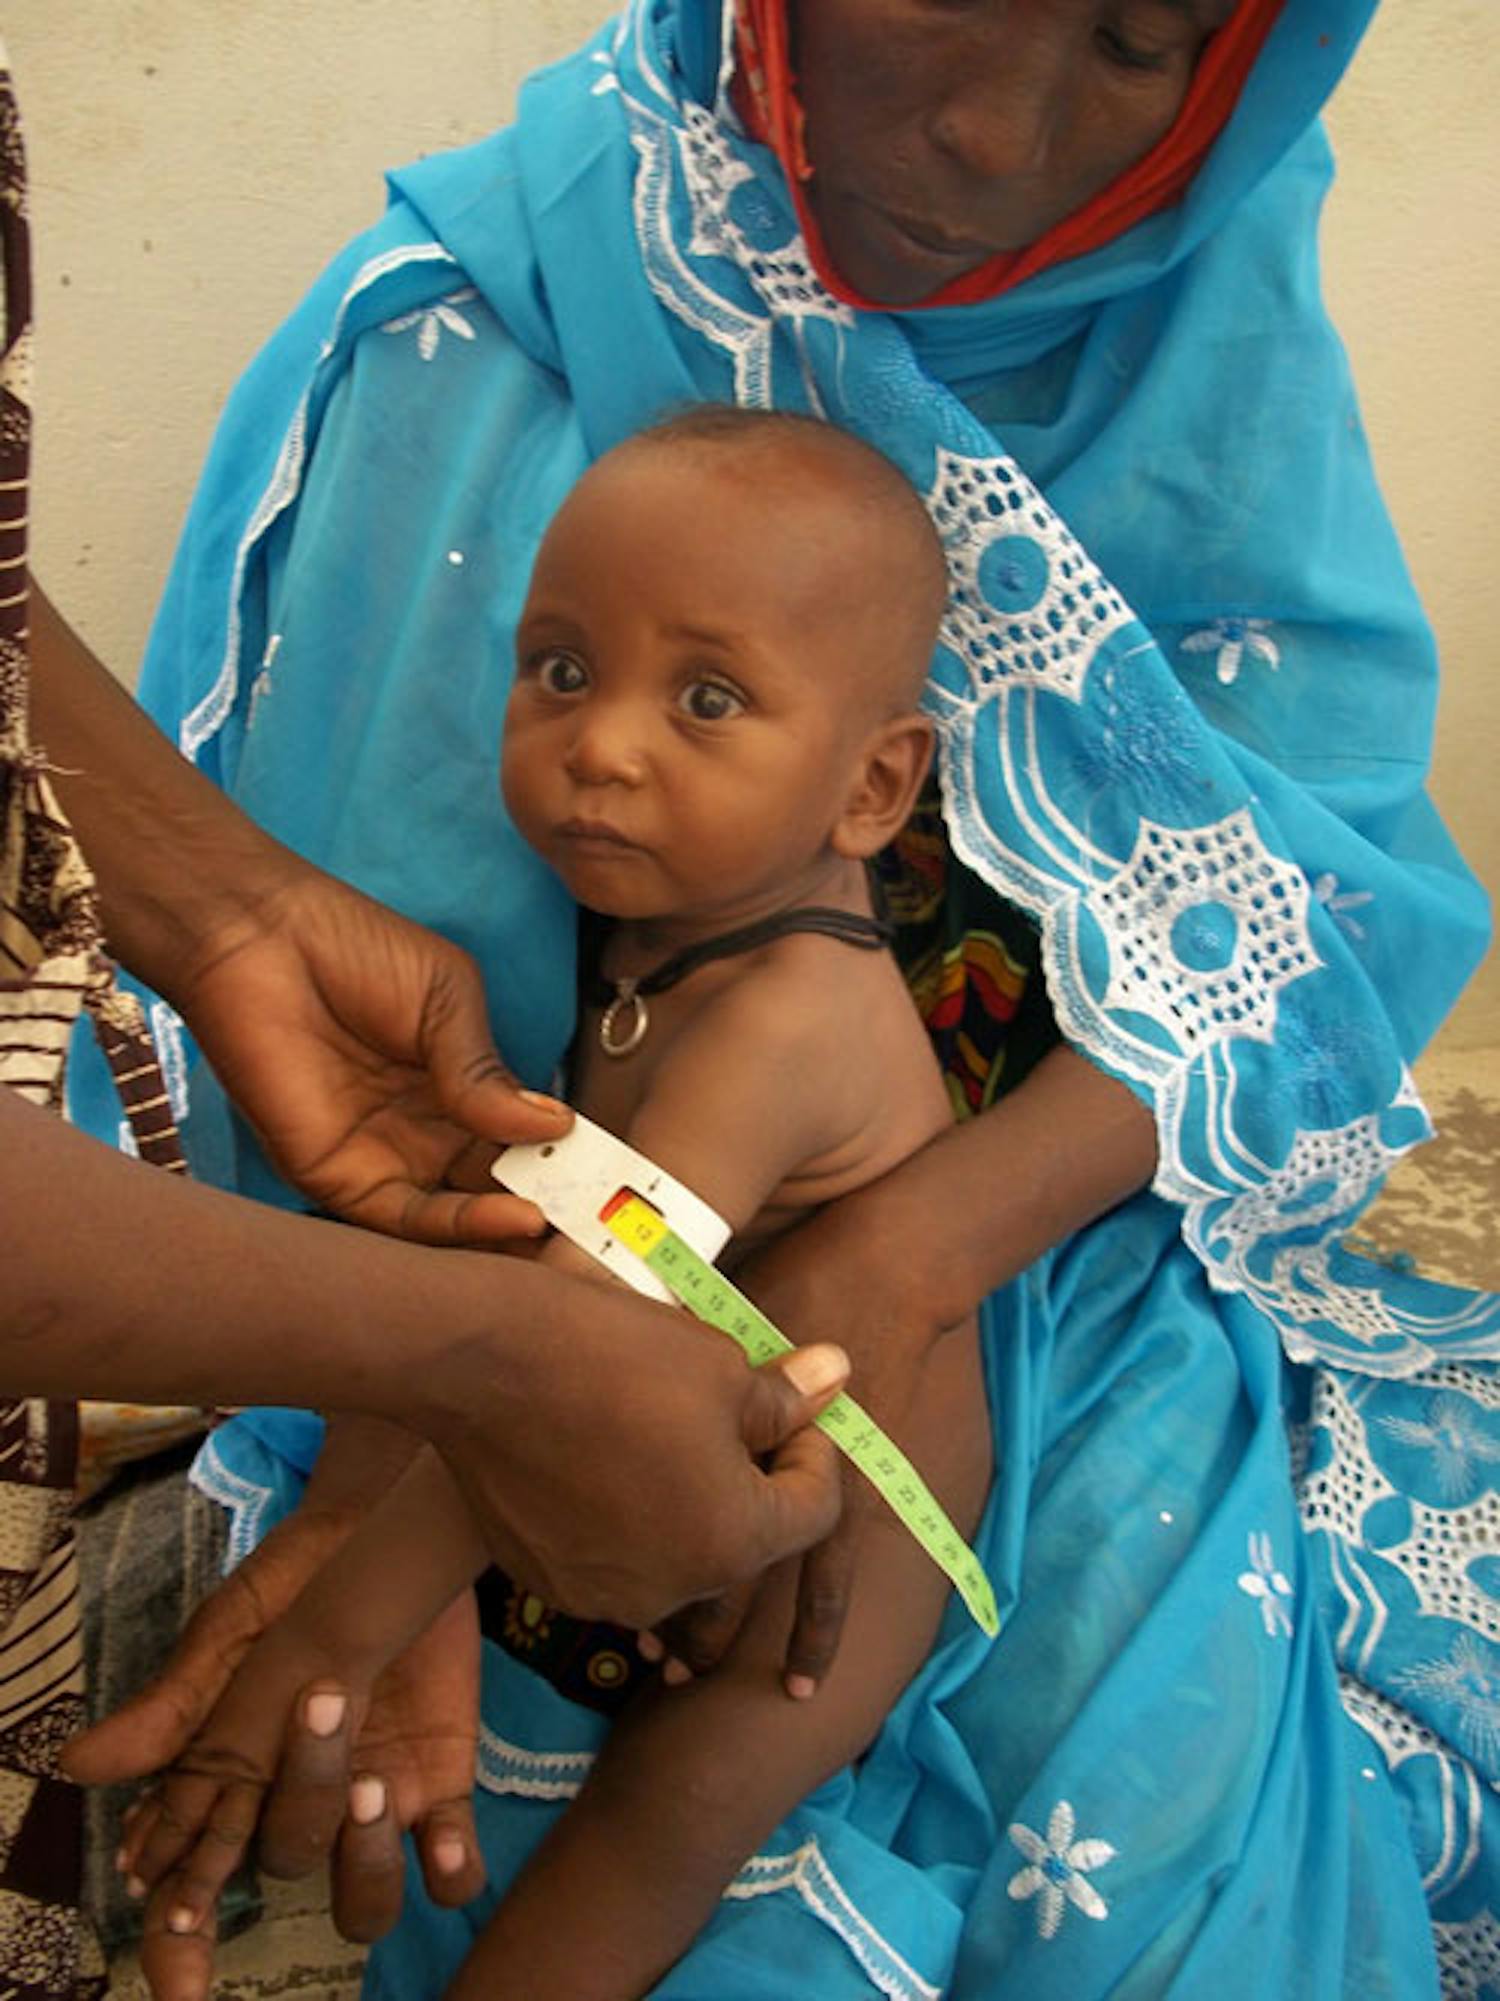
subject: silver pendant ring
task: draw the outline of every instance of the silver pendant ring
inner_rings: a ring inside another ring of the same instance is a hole
[[[645,998],[638,993],[620,993],[611,1001],[603,1013],[599,1026],[599,1045],[608,1057],[618,1059],[629,1055],[641,1044],[649,1028],[649,1015]],[[615,1028],[626,1009],[631,1011],[629,1028],[620,1039],[615,1038]]]

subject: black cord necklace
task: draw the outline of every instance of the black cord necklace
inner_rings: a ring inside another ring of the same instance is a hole
[[[649,1028],[648,996],[663,992],[705,964],[754,949],[781,936],[799,932],[817,933],[861,949],[876,950],[890,945],[895,928],[883,920],[830,907],[796,907],[679,950],[645,974],[611,980],[599,973],[585,984],[586,1003],[604,1009],[599,1026],[599,1046],[611,1058],[624,1058],[640,1046]]]

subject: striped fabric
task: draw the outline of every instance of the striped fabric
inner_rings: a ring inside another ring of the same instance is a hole
[[[118,991],[102,944],[94,884],[48,781],[43,753],[29,741],[27,705],[27,542],[31,359],[31,300],[24,149],[4,48],[0,45],[0,614],[0,1082],[39,1106],[61,1110],[66,1047],[81,1010],[90,1009],[143,1156],[182,1172],[181,1147],[140,1005]],[[56,1773],[57,1750],[84,1722],[84,1678],[72,1509],[80,1439],[79,1411],[72,1405],[25,1398],[0,1402],[0,2001],[91,2001],[107,1991],[103,1956],[78,1906],[82,1855],[82,1797]],[[107,1428],[116,1406],[89,1406]],[[147,1413],[158,1433],[164,1413]]]

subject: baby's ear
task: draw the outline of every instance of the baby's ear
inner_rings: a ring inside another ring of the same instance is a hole
[[[833,829],[831,844],[837,853],[856,860],[870,857],[893,840],[909,818],[931,761],[935,731],[928,717],[915,712],[892,719],[872,732],[861,752],[843,811]]]

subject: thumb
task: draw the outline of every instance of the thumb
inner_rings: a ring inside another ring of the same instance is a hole
[[[572,1113],[556,1099],[520,1088],[494,1048],[481,978],[474,962],[454,947],[451,957],[435,970],[423,1009],[420,1046],[443,1108],[456,1123],[479,1138],[503,1145],[559,1137],[571,1121]]]
[[[847,1382],[852,1366],[846,1353],[834,1344],[816,1342],[756,1368],[742,1411],[742,1436],[749,1451],[757,1455],[774,1450],[814,1420]]]
[[[212,1705],[212,1698],[192,1682],[176,1677],[164,1677],[150,1684],[118,1709],[63,1746],[58,1762],[68,1778],[81,1785],[104,1785],[144,1776],[170,1765],[196,1732]]]

